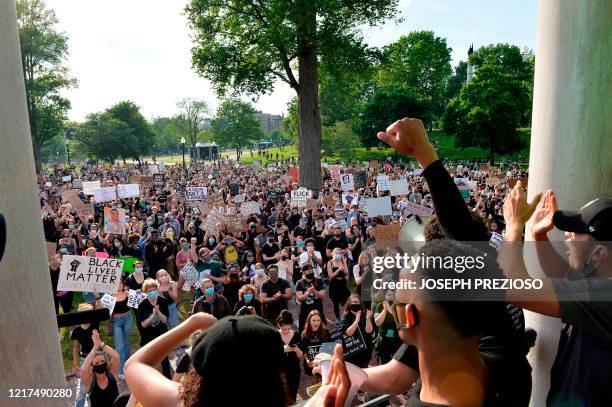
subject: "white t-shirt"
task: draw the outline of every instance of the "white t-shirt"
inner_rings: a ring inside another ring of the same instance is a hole
[[[308,254],[306,251],[300,254],[299,262],[300,266],[301,266],[308,263]],[[321,273],[321,269],[317,264],[313,262],[313,267],[315,274],[315,278],[319,278]],[[317,258],[322,260],[322,257],[320,252],[318,251],[314,251],[314,256]]]

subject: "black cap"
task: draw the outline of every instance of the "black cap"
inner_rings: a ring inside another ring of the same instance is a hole
[[[202,376],[206,374],[226,378],[234,374],[236,366],[243,365],[246,361],[253,366],[258,366],[258,376],[265,376],[270,377],[278,373],[281,368],[283,360],[283,343],[277,329],[269,322],[257,316],[231,316],[219,320],[209,329],[205,331],[196,339],[191,352],[191,358],[195,370]],[[254,348],[257,352],[251,352]]]
[[[555,211],[553,218],[553,223],[559,230],[571,232],[589,234],[598,241],[612,241],[612,199],[608,198],[596,198],[585,205],[578,211]]]

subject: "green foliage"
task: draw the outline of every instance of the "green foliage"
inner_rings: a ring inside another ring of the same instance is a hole
[[[232,148],[237,150],[246,147],[263,138],[263,134],[259,122],[254,115],[255,111],[251,105],[236,98],[230,98],[222,101],[217,111],[216,116],[212,121],[212,138],[219,146]]]
[[[377,81],[380,86],[404,86],[421,99],[427,101],[434,116],[442,114],[445,104],[444,96],[445,83],[451,72],[451,53],[452,49],[447,46],[446,39],[437,36],[431,31],[414,31],[405,36],[400,37],[396,42],[384,48],[382,59],[377,77]]]
[[[444,97],[447,102],[459,95],[460,92],[467,79],[467,62],[461,60],[454,69],[452,74],[447,79],[444,92]]]
[[[299,132],[298,131],[299,124],[298,123],[298,115],[297,98],[293,97],[287,105],[288,113],[284,120],[282,121],[281,126],[285,135],[288,139],[293,141],[297,141]]]
[[[495,67],[486,65],[480,67],[477,73],[467,86],[463,88],[459,96],[451,100],[447,106],[444,117],[444,128],[447,134],[456,136],[457,145],[461,147],[479,146],[489,151],[489,158],[492,162],[496,154],[509,154],[521,149],[523,144],[517,130],[520,123],[521,114],[527,100],[527,92],[521,81],[511,74],[498,71]]]
[[[121,120],[116,119],[109,112],[97,113],[88,115],[87,120],[78,127],[75,134],[76,148],[88,157],[107,161],[113,163],[118,157],[125,157],[124,152],[125,152],[124,145],[138,142],[137,141],[129,125]]]
[[[421,100],[405,88],[393,87],[377,89],[371,99],[367,101],[354,129],[358,135],[363,145],[367,147],[372,147],[379,144],[376,134],[380,131],[384,131],[390,124],[404,117],[417,117],[421,118],[426,122],[429,118],[429,110],[426,103]]]
[[[57,19],[53,10],[47,8],[43,0],[19,0],[16,4],[17,19],[25,84],[25,89],[30,128],[37,171],[41,170],[40,157],[41,149],[63,130],[63,123],[66,119],[66,114],[70,107],[70,102],[65,98],[61,96],[61,90],[73,86],[77,83],[68,76],[64,61],[68,51],[67,38],[64,34],[56,30]]]
[[[141,156],[147,155],[153,152],[156,143],[155,134],[151,126],[145,119],[140,112],[139,108],[133,101],[123,101],[116,104],[107,110],[107,113],[113,118],[123,122],[127,125],[130,130],[133,142],[123,144],[120,156],[123,158],[132,158],[138,161]]]
[[[330,156],[342,154],[350,154],[354,153],[356,148],[361,147],[361,142],[359,138],[353,131],[351,123],[347,122],[337,122],[332,126],[324,128],[321,146],[325,156]]]
[[[198,140],[198,134],[203,127],[203,124],[206,116],[209,112],[209,108],[206,102],[202,100],[198,100],[190,98],[181,99],[176,105],[180,109],[180,113],[173,119],[173,124],[179,132],[185,138],[188,145],[194,148]]]

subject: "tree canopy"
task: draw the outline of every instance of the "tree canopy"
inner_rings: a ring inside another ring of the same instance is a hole
[[[251,105],[237,98],[230,98],[222,101],[211,124],[212,126],[212,138],[220,146],[236,149],[238,161],[240,157],[240,150],[244,147],[251,145],[255,142],[262,139],[263,135],[259,121],[254,116],[255,110]]]
[[[121,157],[126,158],[124,147],[125,143],[135,142],[129,125],[121,120],[115,118],[108,112],[88,114],[86,121],[78,126],[75,136],[77,143],[77,149],[89,157],[112,162]]]
[[[132,158],[139,161],[142,156],[151,154],[154,150],[156,144],[155,133],[150,125],[141,114],[138,106],[133,101],[122,101],[110,107],[107,111],[110,116],[125,123],[128,127],[131,133],[130,142],[126,143],[122,146],[121,155],[122,158]]]

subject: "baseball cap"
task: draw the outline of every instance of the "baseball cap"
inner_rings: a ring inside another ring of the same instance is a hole
[[[598,241],[612,241],[612,199],[608,198],[598,198],[589,202],[577,211],[563,211],[559,210],[554,213],[553,220],[554,226],[563,231],[589,234]]]

